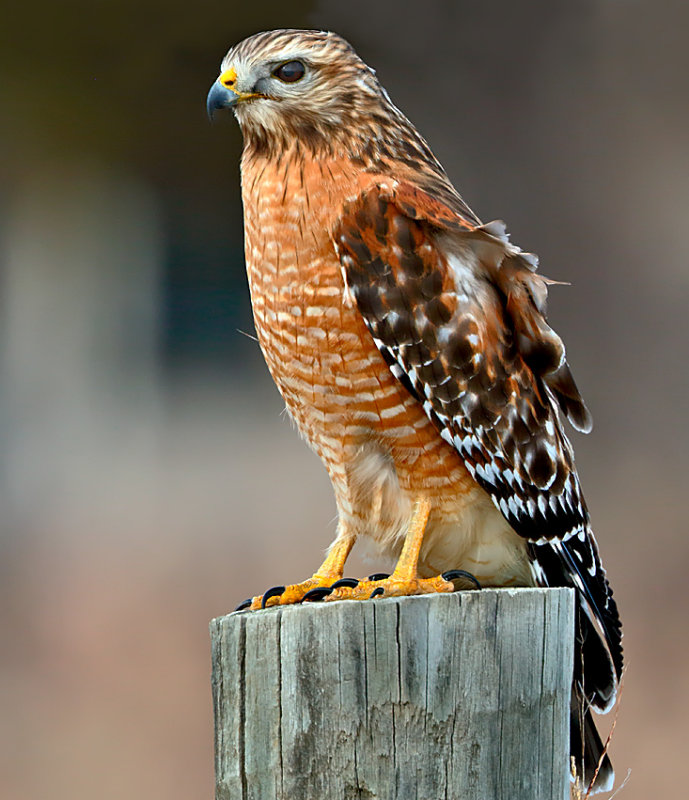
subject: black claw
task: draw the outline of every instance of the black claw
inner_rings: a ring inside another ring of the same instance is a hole
[[[370,596],[370,600],[376,597],[384,594],[384,590],[383,587],[378,587],[373,590],[373,591]]]
[[[340,587],[354,588],[358,586],[359,580],[355,578],[342,578],[337,581],[331,585],[330,589],[333,590]]]
[[[301,602],[319,601],[330,594],[332,591],[332,587],[316,587],[305,594]]]
[[[368,576],[368,580],[371,581],[377,581],[384,580],[390,577],[388,573],[375,573],[373,574]]]
[[[273,597],[281,595],[285,590],[286,586],[275,586],[268,590],[263,596],[261,602],[261,607],[263,610],[266,606],[267,601]]]
[[[243,610],[247,608],[252,604],[253,598],[248,598],[237,606],[234,610],[235,612]]]
[[[448,581],[453,581],[458,578],[464,578],[474,584],[476,588],[480,590],[482,588],[480,583],[474,575],[464,570],[450,570],[442,574],[442,578]]]

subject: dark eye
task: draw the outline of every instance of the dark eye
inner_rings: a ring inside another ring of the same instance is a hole
[[[305,66],[301,61],[295,60],[281,65],[274,70],[272,74],[283,82],[290,83],[296,82],[304,76],[305,72]]]

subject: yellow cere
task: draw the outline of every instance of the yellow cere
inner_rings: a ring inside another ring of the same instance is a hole
[[[219,82],[225,87],[231,90],[235,91],[234,86],[237,78],[237,74],[235,68],[230,68],[222,73],[219,78]]]

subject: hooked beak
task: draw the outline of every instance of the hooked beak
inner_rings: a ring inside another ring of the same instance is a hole
[[[235,68],[230,68],[221,74],[211,88],[207,97],[207,112],[210,120],[212,121],[216,111],[225,108],[231,108],[241,102],[255,98],[264,97],[264,95],[254,92],[242,92],[237,89],[237,74]]]
[[[212,121],[217,110],[225,108],[230,108],[236,105],[241,99],[241,95],[226,87],[221,83],[219,78],[212,86],[207,97],[207,111],[209,119]]]

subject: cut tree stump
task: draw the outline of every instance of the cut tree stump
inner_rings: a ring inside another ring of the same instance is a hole
[[[574,597],[570,589],[477,590],[441,595],[311,604],[231,614],[211,622],[217,800],[561,800],[569,797],[569,712],[573,665]]]

